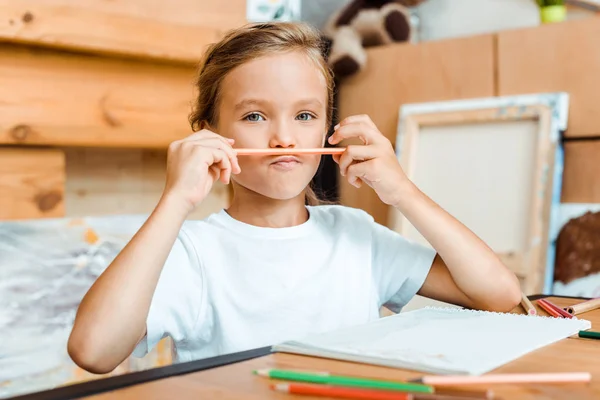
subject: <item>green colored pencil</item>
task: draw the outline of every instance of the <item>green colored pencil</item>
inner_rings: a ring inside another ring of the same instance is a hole
[[[391,390],[416,393],[434,393],[434,388],[428,385],[404,382],[398,382],[352,377],[340,376],[332,375],[328,373],[309,373],[285,370],[271,369],[263,369],[254,371],[255,374],[275,379],[333,385],[339,386],[356,387]]]
[[[582,338],[599,339],[600,339],[600,332],[590,331],[579,331],[579,332],[578,336]]]

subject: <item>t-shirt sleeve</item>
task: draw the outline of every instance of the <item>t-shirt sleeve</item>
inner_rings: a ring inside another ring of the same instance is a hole
[[[399,312],[413,298],[423,285],[432,265],[436,253],[434,249],[414,242],[407,239],[398,233],[373,221],[372,226],[372,263],[374,283],[379,294],[380,306],[384,305],[394,312]]]
[[[206,307],[206,291],[204,285],[200,260],[190,239],[182,229],[172,248],[163,268],[155,291],[152,299],[146,323],[146,334],[133,351],[133,356],[142,357],[152,350],[161,339],[168,336],[176,343],[189,339],[196,329],[197,323],[203,311]]]

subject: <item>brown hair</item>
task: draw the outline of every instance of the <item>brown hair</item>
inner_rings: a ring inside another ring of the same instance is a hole
[[[262,56],[278,53],[297,51],[304,53],[322,72],[327,85],[327,104],[326,127],[330,126],[333,112],[333,75],[324,57],[324,43],[318,31],[307,24],[294,22],[267,23],[250,24],[228,32],[220,41],[209,46],[200,64],[196,87],[198,94],[188,121],[194,130],[201,130],[205,125],[217,126],[221,84],[227,74],[235,68],[247,62]],[[307,204],[316,205],[322,203],[309,185],[306,191]]]

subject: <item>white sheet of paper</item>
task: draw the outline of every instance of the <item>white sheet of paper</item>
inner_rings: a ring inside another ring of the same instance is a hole
[[[588,320],[556,318],[444,308],[429,307],[384,318],[363,325],[280,344],[273,347],[274,351],[288,352],[409,369],[431,373],[480,375],[518,358],[532,351],[592,327]]]

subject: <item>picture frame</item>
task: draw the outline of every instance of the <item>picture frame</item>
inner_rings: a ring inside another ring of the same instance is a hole
[[[561,138],[567,127],[569,100],[568,93],[558,92],[409,104],[400,107],[396,147],[396,155],[406,174],[423,192],[481,237],[499,256],[505,265],[517,275],[526,294],[543,293],[550,294],[552,290],[555,246],[550,231],[557,218],[562,183],[563,153]],[[392,207],[389,222],[389,227],[410,239],[425,244],[429,244],[399,211]]]

